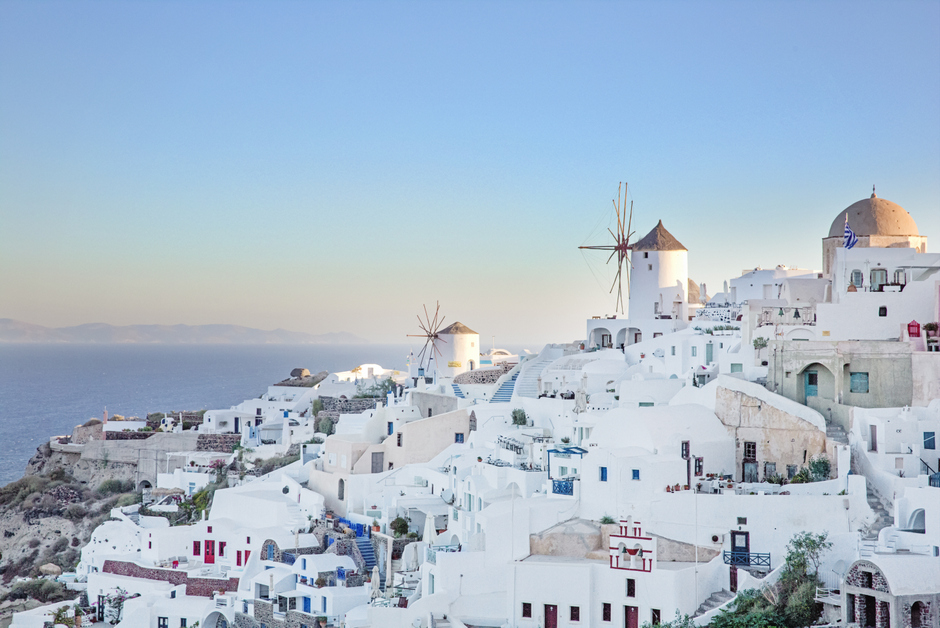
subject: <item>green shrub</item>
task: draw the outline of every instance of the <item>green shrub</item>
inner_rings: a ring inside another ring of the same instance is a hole
[[[109,479],[102,482],[97,488],[97,492],[102,495],[108,495],[125,493],[134,491],[134,482],[130,480],[125,481],[118,479]]]
[[[812,481],[824,481],[829,479],[831,468],[831,463],[828,457],[824,454],[820,454],[811,458],[809,465],[809,470],[812,476]]]
[[[16,583],[12,589],[2,598],[3,601],[10,600],[20,600],[30,598],[37,600],[44,603],[51,603],[71,599],[74,593],[67,590],[64,584],[52,580],[40,579],[34,579],[28,581]]]
[[[317,430],[322,433],[328,435],[333,434],[334,430],[334,425],[332,419],[328,417],[324,417],[317,422]]]
[[[513,425],[522,426],[526,426],[528,423],[528,418],[526,413],[522,408],[518,408],[513,410],[511,414],[512,420]]]
[[[78,520],[84,518],[88,512],[87,508],[83,504],[77,503],[73,503],[66,508],[63,514],[67,519]]]
[[[408,533],[410,520],[400,516],[394,519],[389,525],[389,527],[394,533],[397,538],[405,535]]]
[[[602,524],[614,524],[615,520],[611,517],[607,515],[604,515],[600,520],[601,525]]]

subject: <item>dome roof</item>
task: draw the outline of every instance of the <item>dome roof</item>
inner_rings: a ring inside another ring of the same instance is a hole
[[[916,223],[907,211],[897,204],[887,200],[879,198],[873,193],[870,198],[861,200],[851,205],[837,216],[831,226],[828,237],[843,237],[847,214],[849,226],[857,236],[918,236],[919,232]]]

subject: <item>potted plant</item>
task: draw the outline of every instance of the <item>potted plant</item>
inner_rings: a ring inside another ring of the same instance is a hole
[[[923,329],[927,337],[937,337],[938,333],[938,327],[940,327],[937,322],[930,322],[923,325]]]
[[[375,532],[379,532],[380,530],[380,526],[377,520],[373,518],[372,527],[372,531]]]
[[[321,616],[317,618],[317,621],[320,627],[323,628],[327,625],[327,619],[325,616]]]
[[[314,583],[314,584],[317,588],[321,588],[325,586],[326,584],[326,580],[322,577],[317,577],[317,578]]]

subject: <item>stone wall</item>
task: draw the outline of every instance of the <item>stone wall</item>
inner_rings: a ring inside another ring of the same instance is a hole
[[[422,417],[436,416],[445,413],[454,411],[458,409],[458,399],[456,396],[414,391],[411,395],[412,405],[417,406]]]
[[[104,432],[105,440],[109,441],[132,440],[144,440],[149,438],[154,435],[154,432],[141,432],[131,431],[125,432]]]
[[[512,368],[505,364],[500,366],[489,368],[478,369],[458,374],[454,379],[454,383],[459,384],[495,384],[500,377]]]
[[[323,404],[323,410],[329,413],[348,414],[358,414],[376,407],[376,403],[382,399],[374,398],[362,398],[344,399],[324,396],[319,398]]]
[[[268,628],[274,627],[279,628],[300,628],[302,623],[310,628],[319,628],[316,615],[307,614],[296,610],[288,610],[285,614],[285,620],[279,620],[274,618],[273,610],[274,606],[272,603],[256,599],[254,602],[254,620]],[[259,623],[245,623],[239,624],[236,616],[236,626],[247,628],[255,628]]]
[[[104,573],[168,582],[174,585],[186,585],[186,595],[206,597],[211,597],[214,591],[226,592],[231,591],[236,591],[238,587],[238,578],[219,579],[207,578],[190,578],[186,572],[174,570],[160,569],[143,567],[134,563],[123,561],[106,560],[102,569]]]
[[[82,444],[94,440],[104,440],[103,425],[100,421],[92,425],[80,425],[75,427],[72,432],[71,441],[72,444]]]
[[[197,440],[196,451],[206,451],[226,453],[232,453],[235,445],[241,443],[241,435],[237,434],[199,434]]]

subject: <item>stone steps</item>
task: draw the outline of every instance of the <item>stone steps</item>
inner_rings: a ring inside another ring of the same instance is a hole
[[[693,616],[693,617],[697,617],[724,604],[736,596],[728,590],[723,589],[710,595],[698,608]]]

